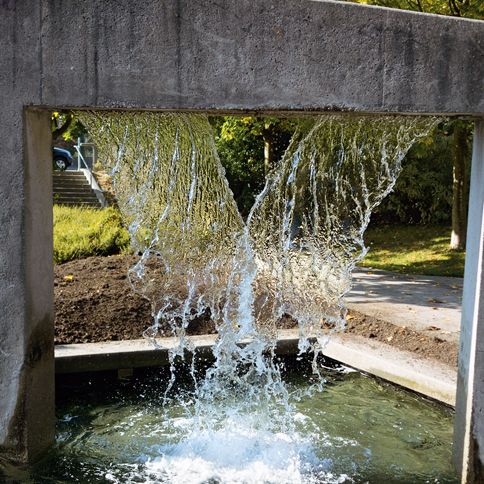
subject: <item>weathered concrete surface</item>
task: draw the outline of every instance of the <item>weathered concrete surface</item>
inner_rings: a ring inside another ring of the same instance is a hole
[[[23,105],[147,108],[161,109],[270,110],[356,110],[364,112],[447,113],[484,114],[484,23],[331,1],[267,0],[174,0],[133,2],[129,0],[85,0],[74,2],[19,0],[2,0],[1,5],[0,76],[7,81],[3,93],[11,94]],[[21,68],[26,55],[31,59],[24,77]]]
[[[52,436],[52,381],[48,362],[52,349],[49,333],[52,327],[51,204],[50,170],[45,163],[50,141],[47,132],[48,118],[38,115],[43,136],[34,136],[39,164],[26,151],[28,107],[88,107],[125,109],[300,111],[356,110],[366,112],[438,113],[484,115],[484,50],[484,23],[325,1],[295,0],[146,0],[140,3],[129,0],[82,0],[74,2],[51,0],[0,0],[0,137],[2,173],[0,180],[0,300],[2,309],[0,327],[0,455],[7,454],[21,460],[34,459]]]
[[[32,235],[33,225],[28,231],[26,216],[29,199],[26,192],[29,180],[23,106],[26,100],[35,100],[39,82],[28,74],[33,70],[38,73],[39,20],[33,16],[35,12],[40,13],[39,8],[18,4],[18,11],[12,8],[13,4],[2,2],[0,8],[0,156],[1,166],[0,189],[0,402],[0,455],[19,460],[27,460],[29,448],[29,419],[23,420],[23,408],[26,400],[25,389],[29,372],[26,368],[28,357],[27,343],[33,330],[28,299],[43,300],[43,290],[39,287],[39,294],[30,294],[26,278],[29,245],[28,237]],[[47,235],[44,240],[38,240],[42,248],[47,252],[51,241]],[[40,207],[47,217],[48,200],[42,200]],[[49,281],[51,269],[40,273]],[[46,301],[45,310],[47,314],[52,304],[52,300]],[[22,40],[15,50],[14,46],[17,38]],[[39,236],[43,237],[43,231],[37,226]],[[49,191],[49,181],[44,191]]]
[[[484,121],[478,121],[475,127],[469,208],[469,217],[462,315],[461,339],[459,356],[456,413],[454,431],[454,461],[457,467],[462,470],[462,483],[484,482],[484,318]]]
[[[332,336],[323,351],[324,355],[349,366],[373,375],[452,406],[455,405],[455,400],[457,373],[455,369],[443,364],[419,357],[413,353],[400,350],[380,342],[355,335],[347,334],[337,334]]]
[[[406,275],[373,269],[357,268],[353,274],[353,285],[352,289],[345,298],[346,305],[351,309],[396,325],[405,326],[428,335],[436,336],[454,343],[458,343],[460,334],[461,306],[463,286],[463,278],[449,277]]]
[[[150,341],[143,339],[114,342],[56,345],[55,350],[55,365],[56,373],[75,373],[92,371],[109,370],[124,368],[134,368],[165,365],[169,362],[168,352],[179,344],[178,338],[159,338],[157,347]],[[276,348],[276,353],[280,355],[297,354],[298,350],[299,334],[297,330],[285,330],[280,331]],[[216,335],[187,336],[196,351],[197,358],[213,357],[212,349],[217,339]]]
[[[0,330],[0,440],[3,455],[12,460],[34,460],[51,445],[54,433],[54,418],[53,309],[52,243],[51,175],[52,159],[50,144],[51,129],[49,113],[44,111],[24,113],[23,122],[26,135],[23,141],[17,136],[19,154],[24,156],[24,163],[14,158],[14,166],[2,158],[2,170],[8,173],[10,167],[14,169],[14,176],[10,178],[11,186],[0,183],[0,198],[1,228],[0,243],[3,249],[0,258],[1,289],[0,296],[2,310]]]

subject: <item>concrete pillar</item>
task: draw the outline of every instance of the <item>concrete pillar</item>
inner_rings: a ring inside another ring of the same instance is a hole
[[[471,179],[464,285],[461,326],[461,335],[459,359],[453,456],[456,467],[461,475],[462,483],[484,483],[484,119],[475,124]]]
[[[28,463],[38,458],[53,442],[55,418],[54,406],[53,297],[52,199],[52,164],[50,114],[45,111],[24,110],[20,108],[11,111],[10,125],[2,125],[2,138],[6,142],[0,151],[2,159],[2,174],[0,181],[0,351],[0,458],[17,463]]]

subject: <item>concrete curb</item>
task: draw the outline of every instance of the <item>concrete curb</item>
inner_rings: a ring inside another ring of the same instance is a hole
[[[341,363],[391,382],[449,405],[455,406],[457,370],[433,361],[422,359],[413,354],[396,349],[382,343],[357,336],[340,334],[331,336],[323,351],[323,355]],[[156,348],[145,339],[115,342],[61,345],[55,346],[55,368],[57,374],[76,373],[94,371],[124,369],[164,365],[168,363],[168,351],[176,346],[176,338],[163,338],[160,343],[161,348]],[[276,352],[281,355],[298,353],[298,330],[280,330]],[[188,338],[195,348],[199,357],[209,356],[216,339],[215,335],[190,336]]]
[[[457,368],[453,368],[435,361],[421,358],[412,353],[396,349],[377,341],[370,340],[360,336],[346,334],[332,335],[322,354],[346,365],[386,380],[451,406],[455,406],[455,402],[457,378]]]
[[[159,348],[155,347],[149,340],[143,339],[109,342],[60,345],[55,346],[55,372],[59,374],[122,369],[164,365],[168,363],[168,352],[177,346],[177,338],[163,338],[158,340]],[[296,354],[298,350],[298,332],[293,330],[280,331],[276,351],[280,355]],[[187,338],[196,350],[197,357],[211,357],[211,350],[216,341],[217,335],[201,335],[199,336],[188,336]]]

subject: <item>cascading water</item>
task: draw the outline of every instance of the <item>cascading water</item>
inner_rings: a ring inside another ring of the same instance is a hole
[[[319,335],[344,327],[345,310],[342,298],[350,289],[352,272],[356,264],[366,253],[363,236],[373,210],[391,190],[401,169],[401,162],[414,142],[427,133],[435,124],[435,120],[406,117],[363,117],[327,116],[316,119],[312,124],[306,121],[295,134],[279,166],[268,178],[265,188],[256,201],[249,217],[248,224],[258,266],[255,292],[257,321],[271,321],[272,327],[283,313],[288,313],[297,320],[301,333],[301,349],[307,349],[307,333]]]
[[[165,395],[168,399],[175,377],[174,362],[192,348],[185,334],[190,323],[202,316],[213,318],[219,335],[214,350],[215,362],[201,380],[194,378],[194,398],[184,403],[185,417],[177,421],[183,437],[177,444],[163,447],[160,458],[146,466],[161,479],[187,483],[186,464],[195,460],[200,470],[190,477],[192,482],[344,482],[344,477],[334,477],[311,450],[311,436],[297,432],[296,393],[290,393],[281,378],[281,371],[274,357],[278,321],[286,314],[298,321],[301,335],[300,351],[317,350],[325,333],[342,327],[345,313],[341,298],[350,288],[352,268],[365,253],[363,235],[372,211],[393,186],[406,152],[417,139],[429,133],[436,120],[390,116],[381,118],[332,116],[302,121],[278,167],[268,177],[265,188],[257,198],[246,223],[239,214],[215,148],[212,131],[206,116],[193,114],[78,112],[99,150],[99,158],[112,168],[114,188],[121,212],[129,226],[132,242],[141,259],[128,273],[133,289],[151,301],[154,324],[145,334],[156,342],[158,337],[176,335],[180,345],[171,353],[172,378]],[[317,337],[318,344],[309,345],[309,336]]]

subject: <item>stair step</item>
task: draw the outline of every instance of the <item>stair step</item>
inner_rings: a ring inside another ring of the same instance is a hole
[[[54,182],[53,186],[55,187],[64,188],[69,187],[82,188],[91,189],[91,186],[87,183],[76,181],[77,182],[63,183],[56,183]]]
[[[60,187],[54,188],[54,192],[57,193],[92,193],[92,191],[90,187],[67,186],[62,186],[64,187]]]
[[[81,192],[53,192],[53,196],[60,198],[84,198],[89,197],[87,198],[97,199],[96,195],[91,191],[85,191]]]
[[[99,203],[87,202],[56,202],[58,201],[54,202],[55,205],[72,206],[89,208],[93,208],[100,209],[101,207]]]
[[[64,185],[54,185],[53,189],[56,190],[64,190],[68,189],[81,190],[88,191],[92,189],[89,185],[73,184],[66,184]]]
[[[85,186],[90,187],[90,184],[85,180],[78,179],[74,180],[59,180],[61,181],[54,180],[53,182],[53,186]]]
[[[86,176],[82,173],[62,174],[56,174],[56,172],[54,172],[53,177],[54,180],[62,180],[81,179],[86,179]]]
[[[80,195],[65,195],[61,196],[57,195],[54,194],[54,199],[57,200],[62,200],[73,201],[77,200],[86,201],[93,201],[98,202],[98,201],[97,197],[90,195],[92,194]]]
[[[77,184],[81,183],[89,185],[89,183],[85,177],[81,178],[75,177],[77,178],[67,179],[53,179],[53,183],[56,184]]]
[[[61,199],[83,199],[88,198],[94,200],[98,200],[98,198],[92,192],[88,193],[84,193],[55,193],[53,194],[54,198]]]
[[[72,171],[53,171],[53,175],[58,177],[75,176],[84,176],[84,172]]]
[[[61,173],[56,174],[56,172],[54,172],[53,177],[54,180],[71,180],[82,179],[86,180],[86,176],[82,173],[65,174]]]
[[[53,199],[56,201],[61,202],[65,201],[69,202],[74,201],[83,201],[88,202],[99,203],[99,200],[95,197],[87,195],[85,196],[71,196],[73,195],[65,196],[58,196],[54,195]]]
[[[89,182],[83,172],[70,171],[58,172],[53,172],[53,200],[54,204],[97,208],[101,208],[101,204],[92,189]]]
[[[61,193],[69,192],[78,193],[94,193],[92,189],[88,186],[84,187],[85,186],[63,186],[61,187],[54,187],[53,190],[54,193],[58,192]]]
[[[93,191],[89,185],[82,186],[80,185],[64,185],[62,186],[53,188],[54,191],[63,191],[63,192],[67,191],[82,192],[86,192],[93,193]]]
[[[56,176],[84,176],[84,172],[80,171],[75,171],[68,170],[64,171],[53,171],[53,175]]]

